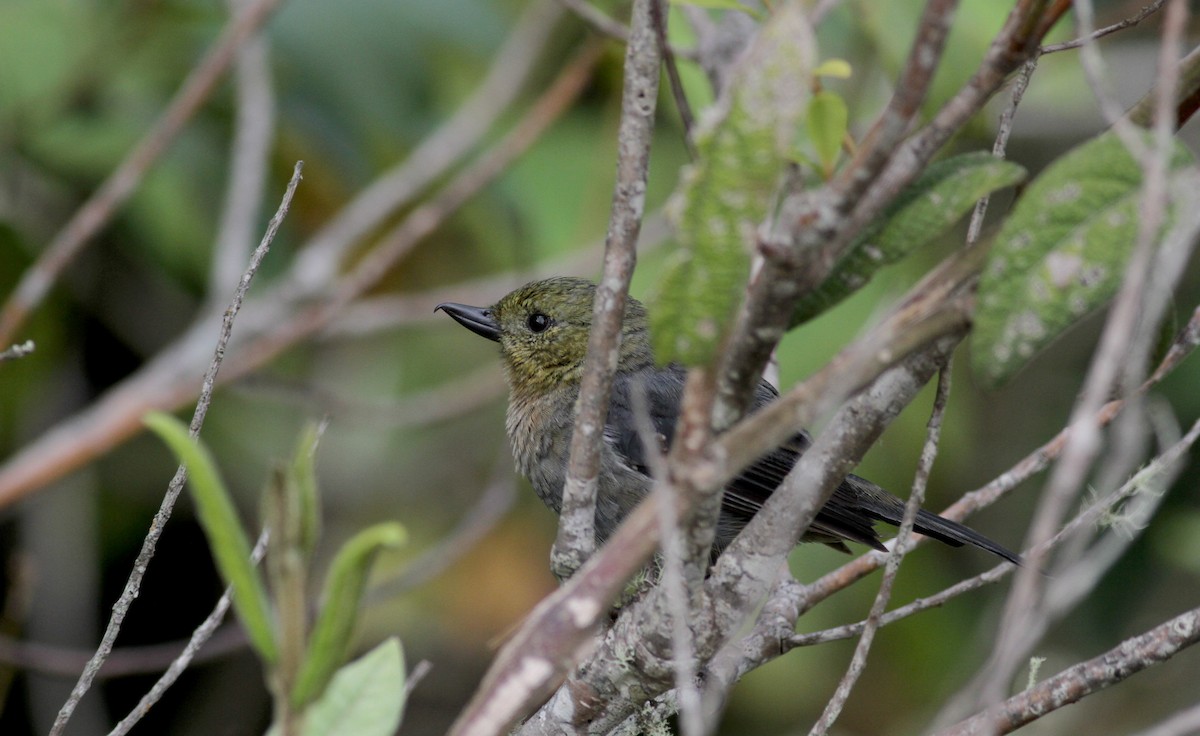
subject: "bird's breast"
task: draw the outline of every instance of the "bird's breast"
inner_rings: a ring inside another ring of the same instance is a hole
[[[532,398],[514,396],[510,399],[506,419],[506,430],[518,472],[528,479],[540,498],[557,513],[561,508],[561,497],[569,451],[572,428],[574,397],[563,392]]]

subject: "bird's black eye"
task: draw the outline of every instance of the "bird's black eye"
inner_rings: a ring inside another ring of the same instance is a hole
[[[540,313],[534,313],[529,316],[527,320],[527,325],[533,333],[540,333],[547,329],[553,322],[551,318],[544,314]]]

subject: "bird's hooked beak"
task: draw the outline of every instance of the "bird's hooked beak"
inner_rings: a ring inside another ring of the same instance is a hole
[[[455,303],[443,303],[436,306],[434,312],[441,310],[445,312],[461,325],[481,336],[494,341],[499,341],[501,332],[499,326],[494,319],[490,309]]]

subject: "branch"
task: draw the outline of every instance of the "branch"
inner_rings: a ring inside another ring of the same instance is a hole
[[[645,205],[645,193],[662,55],[653,19],[660,0],[637,0],[634,5],[625,63],[625,82],[618,136],[618,160],[610,223],[606,242],[603,274],[596,291],[587,356],[584,364],[564,488],[558,534],[551,556],[551,568],[560,579],[569,576],[595,550],[595,530],[594,526],[599,458],[612,383],[620,355],[621,329],[629,286],[636,260],[636,247]]]
[[[50,732],[50,736],[59,736],[111,651],[128,610],[138,595],[143,578],[154,555],[157,542],[163,531],[187,477],[186,466],[180,465],[171,481],[158,511],[155,515],[122,593],[112,610],[112,614],[97,650],[83,671],[70,696],[59,712]],[[189,433],[193,438],[198,436],[209,406],[218,371],[221,367],[232,332],[233,325],[249,287],[279,228],[288,211],[293,196],[301,178],[302,162],[298,162],[279,206],[237,287],[234,297],[225,312],[213,357],[203,379],[199,398],[189,428]]]
[[[1073,666],[1017,695],[1003,702],[998,709],[977,715],[940,732],[937,736],[973,736],[977,734],[1007,734],[1050,712],[1078,701],[1088,695],[1120,682],[1148,667],[1165,661],[1200,640],[1200,607],[1180,615],[1138,636],[1128,639],[1102,655]]]
[[[323,330],[356,298],[375,285],[390,268],[529,147],[581,92],[599,56],[599,46],[587,43],[511,131],[423,205],[412,210],[348,275],[329,287],[323,301],[294,301],[295,294],[284,285],[275,285],[268,294],[255,300],[244,319],[233,357],[221,374],[224,383],[253,371],[299,341]],[[211,320],[201,319],[144,367],[109,390],[88,408],[52,428],[0,466],[0,508],[7,506],[58,477],[98,457],[143,428],[139,418],[151,409],[174,409],[195,398],[194,372],[208,349]]]
[[[908,543],[918,511],[923,501],[933,463],[936,458],[942,423],[950,389],[950,357],[941,368],[933,408],[928,422],[926,443],[921,454],[911,493],[906,503],[903,518],[887,560],[885,572],[848,668],[834,694],[827,703],[820,718],[810,731],[810,736],[824,736],[836,720],[865,667],[874,636],[881,624],[900,564],[908,548]]]
[[[256,0],[245,11],[230,19],[217,40],[188,76],[154,126],[56,235],[34,264],[23,274],[20,281],[0,311],[0,345],[9,342],[28,316],[42,301],[61,273],[134,191],[144,175],[212,93],[241,48],[265,23],[281,0]]]
[[[211,637],[223,619],[231,604],[232,590],[231,586],[225,590],[212,611],[194,631],[183,651],[172,661],[167,669],[146,694],[139,701],[135,708],[112,729],[108,736],[125,736],[134,725],[144,717],[174,683],[195,658],[200,649]],[[268,533],[265,529],[260,535],[251,555],[252,563],[258,564],[266,552]]]
[[[1160,9],[1166,0],[1153,0],[1135,15],[1113,24],[1094,31],[1084,36],[1070,41],[1046,45],[1040,48],[1039,53],[1043,55],[1081,47],[1086,44],[1117,32],[1137,25]]]
[[[412,153],[361,191],[328,222],[315,233],[300,251],[290,271],[289,278],[302,293],[319,292],[335,279],[353,247],[450,170],[478,146],[500,117],[513,103],[536,69],[536,64],[564,14],[554,0],[538,0],[529,4],[491,63],[486,77],[450,118],[422,141]]]

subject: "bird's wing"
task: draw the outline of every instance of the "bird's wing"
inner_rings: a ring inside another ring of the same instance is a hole
[[[671,445],[687,373],[681,366],[620,373],[615,376],[605,436],[610,445],[629,466],[650,475],[644,440],[637,433],[634,392],[642,392],[659,452],[665,452]],[[726,487],[722,508],[728,526],[739,530],[753,517],[790,471],[799,456],[812,442],[807,432],[800,432],[785,445],[765,455],[733,479]],[[848,505],[830,502],[820,510],[809,529],[808,538],[845,549],[839,540],[845,539],[883,549],[870,519]],[[761,407],[779,395],[768,383],[760,382],[754,407]]]

